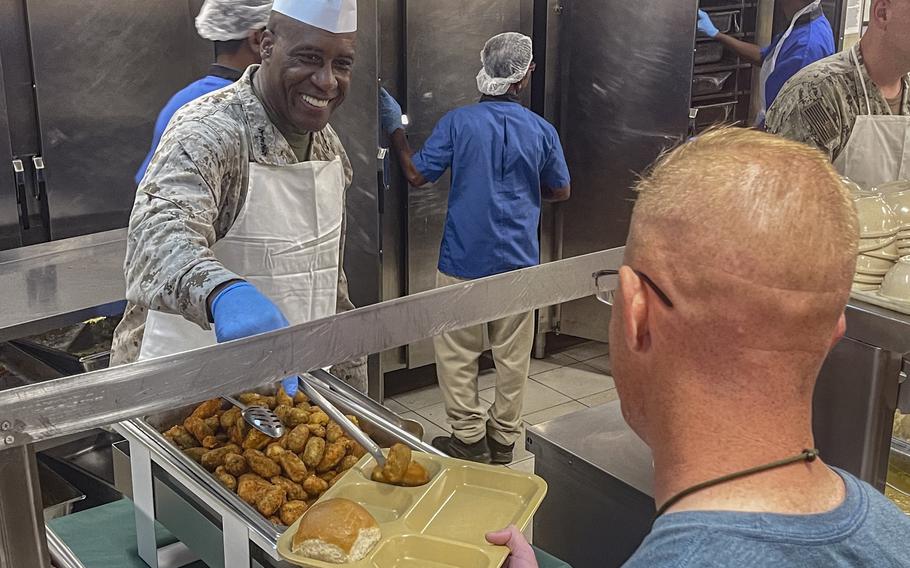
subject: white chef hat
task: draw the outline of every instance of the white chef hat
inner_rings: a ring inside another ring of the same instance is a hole
[[[278,12],[297,20],[333,33],[349,33],[357,30],[357,0],[274,0],[273,11]]]
[[[228,41],[246,38],[251,30],[266,28],[272,4],[271,0],[206,0],[195,20],[197,31],[202,38],[214,41]]]

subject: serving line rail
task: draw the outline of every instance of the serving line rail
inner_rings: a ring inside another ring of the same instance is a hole
[[[0,521],[4,530],[15,525],[19,537],[0,542],[0,568],[48,565],[43,523],[36,503],[22,503],[24,494],[34,501],[36,478],[28,469],[30,444],[94,428],[148,416],[230,393],[242,392],[272,383],[278,378],[325,367],[338,362],[383,351],[484,322],[592,295],[595,291],[591,274],[598,270],[619,268],[624,248],[617,248],[416,294],[266,334],[155,359],[64,378],[0,392]],[[31,514],[31,519],[23,519],[24,512]],[[18,510],[6,504],[20,504]],[[11,467],[3,468],[6,458]]]

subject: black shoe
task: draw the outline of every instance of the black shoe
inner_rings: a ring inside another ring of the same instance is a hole
[[[490,451],[485,438],[473,444],[468,444],[460,440],[453,435],[449,437],[438,437],[432,440],[431,445],[437,449],[452,457],[480,463],[490,464]]]
[[[513,452],[515,444],[507,445],[499,443],[488,434],[486,438],[488,446],[490,450],[492,464],[503,465],[507,465],[513,461]]]

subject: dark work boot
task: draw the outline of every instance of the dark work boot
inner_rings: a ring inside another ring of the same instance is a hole
[[[465,460],[486,464],[490,464],[490,451],[485,437],[473,444],[468,444],[460,440],[454,434],[449,437],[438,437],[432,440],[432,446],[437,449],[452,457]]]
[[[503,465],[507,465],[513,461],[513,452],[515,444],[508,445],[502,444],[497,441],[488,433],[486,439],[490,451],[492,464]]]

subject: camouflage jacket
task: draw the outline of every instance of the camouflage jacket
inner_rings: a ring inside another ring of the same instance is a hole
[[[834,55],[807,66],[787,82],[767,113],[766,128],[770,132],[814,146],[827,153],[832,161],[836,160],[849,141],[857,115],[869,113],[860,77],[860,73],[868,91],[872,115],[891,115],[890,107],[868,74],[858,45],[856,51],[860,64],[859,72],[849,50]],[[902,115],[910,115],[910,80],[905,76],[902,103]]]
[[[241,277],[227,270],[214,256],[211,247],[228,232],[242,208],[248,189],[250,162],[268,165],[285,165],[297,162],[292,148],[269,119],[260,101],[253,92],[251,78],[258,66],[251,66],[236,83],[202,97],[181,108],[170,121],[145,176],[139,186],[130,219],[125,264],[127,309],[114,337],[112,364],[130,363],[138,359],[148,309],[178,314],[205,329],[210,329],[206,303],[211,290],[225,281]],[[313,135],[310,154],[313,160],[331,160],[338,156],[342,157],[346,188],[350,186],[353,172],[346,153],[333,129],[328,126]],[[339,270],[337,310],[354,309],[348,297],[346,278],[343,270]],[[346,223],[343,219],[340,255],[343,259]]]

